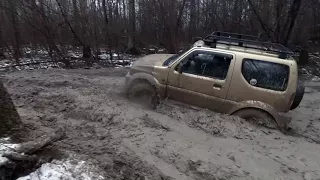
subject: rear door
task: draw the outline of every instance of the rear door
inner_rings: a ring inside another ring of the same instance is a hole
[[[230,54],[214,52],[209,50],[194,50],[179,62],[187,65],[183,70],[181,74],[178,72],[178,68],[179,64],[175,67],[170,70],[169,77],[168,96],[173,99],[194,105],[207,108],[218,111],[221,107],[226,99],[230,84],[234,67],[234,55]]]

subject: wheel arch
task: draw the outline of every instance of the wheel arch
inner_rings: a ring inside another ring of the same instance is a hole
[[[134,83],[138,83],[139,81],[151,83],[149,84],[153,85],[156,89],[159,83],[159,81],[153,76],[147,73],[136,73],[132,75],[129,82],[128,83],[128,89],[130,89],[130,88]]]
[[[241,111],[249,109],[252,109],[260,111],[268,114],[269,115],[278,122],[278,113],[275,108],[274,109],[271,105],[258,101],[245,101],[240,103],[232,109],[229,113],[229,114],[233,115],[238,112]]]
[[[242,111],[250,110],[254,110],[259,111],[263,113],[265,113],[274,119],[276,118],[272,115],[272,114],[267,111],[260,108],[254,107],[247,107],[239,109],[231,114],[232,115],[234,115]]]

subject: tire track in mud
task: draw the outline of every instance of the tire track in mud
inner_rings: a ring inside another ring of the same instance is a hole
[[[170,179],[157,170],[156,168],[143,162],[129,149],[124,149],[120,146],[121,140],[113,139],[109,132],[106,132],[107,129],[112,130],[120,130],[116,128],[117,123],[113,123],[113,119],[116,119],[117,112],[113,115],[109,116],[105,119],[100,117],[107,114],[104,113],[99,114],[98,107],[103,103],[99,102],[105,97],[97,97],[92,99],[98,102],[92,107],[90,103],[92,101],[82,94],[87,94],[86,87],[80,90],[83,86],[77,87],[77,91],[72,88],[66,87],[65,84],[71,85],[72,83],[51,82],[56,85],[43,86],[45,80],[40,77],[31,77],[38,80],[31,80],[24,84],[22,89],[13,88],[17,94],[13,93],[13,97],[21,106],[23,118],[27,116],[32,122],[25,123],[31,123],[35,130],[36,128],[39,134],[44,134],[43,129],[44,125],[48,129],[52,126],[61,125],[67,127],[68,133],[68,138],[56,145],[64,150],[76,152],[85,156],[90,159],[94,158],[104,171],[107,179]],[[33,93],[34,88],[41,87],[41,90],[37,93]],[[82,104],[78,104],[78,101],[86,101]],[[97,92],[93,86],[93,93]],[[29,101],[25,104],[25,98]],[[28,85],[31,91],[28,91]],[[58,108],[65,106],[67,108]],[[101,95],[104,93],[100,91]],[[21,87],[19,84],[15,84]],[[51,95],[48,95],[49,91]]]
[[[54,89],[39,93],[38,97],[34,97],[32,102],[28,104],[36,110],[41,112],[45,110],[47,114],[59,114],[73,118],[83,118],[84,120],[79,122],[79,120],[75,121],[69,119],[64,122],[57,122],[57,120],[49,120],[53,118],[49,118],[41,117],[47,121],[54,121],[59,124],[64,124],[64,126],[71,127],[69,131],[70,132],[74,131],[79,133],[69,135],[69,139],[76,139],[78,143],[62,142],[65,144],[60,147],[67,149],[71,149],[78,153],[89,152],[91,148],[100,149],[98,146],[92,146],[92,139],[124,139],[124,141],[127,139],[135,144],[140,143],[144,139],[135,139],[139,136],[147,134],[139,132],[148,128],[152,131],[147,136],[153,135],[154,137],[163,136],[164,132],[154,132],[153,129],[160,131],[170,131],[170,128],[164,124],[160,126],[159,122],[153,122],[142,112],[143,116],[132,119],[123,119],[118,120],[118,122],[114,122],[119,117],[120,111],[112,108],[111,111],[105,112],[105,108],[99,109],[94,109],[102,105],[101,99],[105,99],[105,97],[98,97],[94,95],[93,97],[88,97],[86,88],[79,90],[83,87],[78,87],[77,92],[72,92],[73,90],[66,88],[62,85],[62,89],[65,95],[56,96],[60,93],[56,91],[57,86],[50,86],[50,88],[54,87]],[[171,170],[167,172],[163,169],[162,170],[176,179],[186,179],[187,176],[177,170],[172,174],[175,168],[168,168]],[[109,135],[113,134],[114,138],[106,137],[100,134],[97,126],[101,126],[110,129]],[[70,103],[67,110],[66,108],[59,109],[56,103],[49,103],[52,101],[57,102],[62,106],[66,103]],[[170,167],[170,164],[162,160],[163,165],[159,164],[157,168],[166,167]],[[138,147],[131,146],[131,151],[132,149],[136,155],[141,153],[137,151]],[[43,87],[43,83],[38,81],[34,81],[38,86]],[[107,116],[107,123],[108,127],[103,124],[106,120],[101,116]],[[149,152],[149,157],[152,157],[156,159],[161,160]],[[120,105],[127,102],[116,102],[115,105]],[[113,107],[116,106],[111,103],[107,103],[108,106]],[[119,146],[119,142],[112,145],[114,147]],[[92,93],[99,93],[97,89],[95,89]],[[73,106],[69,108],[70,104],[77,104],[77,106]],[[99,134],[103,137],[93,137],[98,134]],[[52,93],[52,96],[48,96],[47,92]],[[96,149],[93,153],[99,154]],[[104,147],[111,144],[103,144]],[[124,137],[123,134],[130,134]],[[112,101],[112,96],[108,98]],[[145,148],[149,151],[153,149]],[[61,83],[51,83],[54,84],[63,84]],[[151,166],[154,162],[150,161]],[[107,115],[109,114],[113,114],[109,117]],[[42,104],[45,108],[40,107]],[[86,97],[82,95],[86,93]],[[114,121],[110,123],[110,119]],[[110,127],[110,125],[114,125],[114,127]],[[90,156],[91,154],[84,153]],[[70,112],[66,114],[63,112]],[[116,134],[120,132],[119,136]],[[77,101],[83,101],[81,102],[75,102]],[[132,111],[131,115],[134,114]]]
[[[21,72],[8,75],[7,85],[24,116],[30,118],[27,123],[31,124],[37,129],[47,129],[61,125],[68,127],[68,140],[58,144],[61,149],[73,151],[95,160],[106,173],[106,177],[117,179],[133,177],[138,178],[161,179],[270,179],[284,177],[288,179],[303,179],[303,174],[307,172],[318,178],[320,164],[315,163],[319,160],[316,154],[320,153],[319,146],[305,142],[301,138],[286,136],[275,130],[271,130],[251,124],[239,118],[217,114],[207,110],[179,105],[169,102],[159,107],[156,112],[143,109],[137,105],[127,101],[120,93],[123,77],[112,77],[96,76],[91,73],[87,77],[86,72],[70,73],[66,71],[36,71],[31,73]]]
[[[312,143],[320,144],[320,90],[319,92],[320,86],[320,82],[316,81],[306,81],[305,84],[306,88],[306,92],[304,97],[299,107],[292,113],[293,119],[292,126],[292,130],[289,134],[296,137],[302,137],[306,139],[308,141]]]

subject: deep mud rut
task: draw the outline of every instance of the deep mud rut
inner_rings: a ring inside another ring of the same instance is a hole
[[[127,100],[122,93],[122,86],[124,81],[125,69],[100,69],[82,70],[43,70],[14,72],[3,76],[4,82],[12,96],[20,114],[30,133],[26,139],[32,139],[48,133],[60,126],[67,128],[67,139],[55,144],[55,148],[66,154],[76,154],[98,166],[101,174],[107,179],[149,179],[153,180],[170,179],[197,179],[201,180],[224,179],[290,179],[294,180],[305,179],[320,179],[320,82],[305,82],[308,86],[306,95],[301,107],[293,112],[292,135],[285,135],[277,130],[268,129],[245,121],[239,118],[215,113],[211,111],[167,101],[160,105],[156,111],[146,109]]]

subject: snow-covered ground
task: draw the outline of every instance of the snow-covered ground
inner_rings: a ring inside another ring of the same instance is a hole
[[[43,164],[41,167],[34,172],[24,177],[18,178],[18,180],[99,180],[106,179],[98,173],[99,171],[93,164],[82,160],[76,157],[76,155],[70,155],[70,157],[66,159],[62,160],[53,160],[52,162]],[[12,152],[19,147],[19,144],[12,144],[10,138],[0,138],[0,169],[2,164],[8,161],[8,158],[2,157],[3,153],[8,153]]]
[[[55,160],[50,163],[43,164],[41,167],[34,172],[29,175],[24,177],[18,178],[18,180],[101,180],[105,179],[104,176],[103,176],[96,172],[98,172],[97,168],[93,165],[85,161],[82,161],[74,157],[64,160]]]
[[[4,71],[9,69],[14,70],[25,70],[44,69],[59,68],[63,68],[64,64],[61,62],[56,63],[51,60],[48,56],[43,56],[39,57],[25,58],[20,58],[20,65],[18,66],[17,67],[14,60],[5,59],[0,61],[0,71]],[[113,67],[113,66],[118,68],[121,67],[130,67],[132,62],[136,59],[135,58],[131,56],[124,54],[120,55],[115,53],[113,53],[113,58],[112,62],[110,59],[110,55],[105,53],[100,55],[99,56],[99,62],[95,63],[102,67]],[[85,66],[85,62],[82,58],[82,54],[81,54],[71,51],[67,53],[67,57],[70,61],[71,65],[77,68]]]
[[[1,156],[5,153],[11,152],[15,149],[19,147],[19,146],[20,145],[11,143],[11,141],[9,137],[5,137],[7,138],[0,138],[0,165],[8,161],[8,159],[4,157]]]

